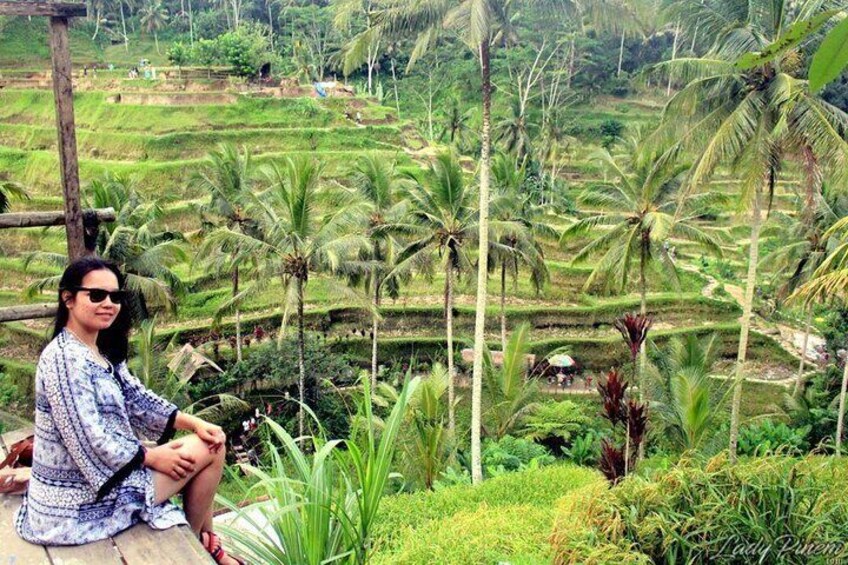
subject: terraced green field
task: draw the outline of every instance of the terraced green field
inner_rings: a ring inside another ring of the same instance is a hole
[[[398,121],[392,110],[363,99],[271,98],[239,93],[238,84],[222,87],[220,81],[194,81],[193,92],[173,92],[171,87],[152,91],[149,84],[122,80],[105,74],[76,95],[75,104],[82,183],[109,171],[133,175],[143,195],[160,198],[165,210],[160,227],[187,233],[200,227],[195,208],[206,196],[191,183],[207,151],[226,141],[249,149],[260,166],[284,155],[308,155],[322,161],[327,178],[344,182],[356,157],[369,152],[410,167],[422,163],[439,148],[428,146],[412,122]],[[611,324],[616,315],[639,309],[635,283],[631,282],[627,296],[608,296],[601,287],[584,288],[591,265],[570,262],[583,241],[572,242],[563,248],[554,240],[543,242],[551,279],[542,293],[536,293],[525,277],[508,284],[507,315],[509,327],[525,321],[533,325],[533,351],[542,354],[560,347],[568,348],[588,369],[601,370],[622,356],[620,339]],[[44,210],[61,208],[51,93],[42,89],[0,89],[0,175],[26,184],[33,198],[15,209]],[[724,355],[734,356],[739,308],[732,300],[702,296],[709,278],[683,269],[674,283],[661,273],[651,273],[648,302],[656,321],[653,336],[660,343],[680,333],[719,334]],[[394,302],[387,300],[383,312],[381,351],[388,358],[416,355],[441,355],[444,351],[442,275],[415,278]],[[364,298],[351,298],[351,291],[341,291],[338,280],[313,276],[307,288],[307,325],[327,338],[334,348],[364,362],[369,357],[368,318]],[[0,306],[21,303],[25,287],[44,277],[59,274],[59,268],[37,263],[24,267],[26,252],[37,249],[60,253],[64,251],[64,231],[59,228],[6,231],[0,235]],[[230,297],[229,281],[205,278],[190,261],[176,268],[190,288],[174,314],[159,319],[164,338],[178,333],[181,341],[208,337],[216,311]],[[30,372],[46,323],[11,324],[0,333],[0,362],[9,372]],[[635,128],[659,120],[660,104],[602,100],[596,107],[569,110],[587,126],[614,117]],[[746,229],[731,196],[712,221],[725,236],[725,269],[743,273]],[[572,198],[604,179],[591,154],[598,148],[582,140],[562,164]],[[280,284],[272,281],[243,305],[245,332],[260,324],[269,332],[281,323]],[[473,333],[474,281],[461,277],[456,290],[456,348],[467,346]],[[754,335],[752,358],[788,368],[795,362],[778,343],[765,336]],[[492,276],[487,334],[493,348],[498,346],[500,280]],[[791,210],[796,182],[781,182],[774,200],[774,210]],[[678,244],[679,261],[702,269],[700,250],[682,242]],[[715,183],[715,190],[733,194],[734,180],[727,173]],[[562,229],[575,220],[571,217],[549,217],[550,223]],[[233,320],[225,316],[218,325],[218,332],[233,332]],[[355,109],[369,125],[357,125],[349,117]],[[27,298],[33,301],[53,300],[51,292]],[[149,89],[155,96],[138,98]],[[189,103],[194,99],[218,103]]]

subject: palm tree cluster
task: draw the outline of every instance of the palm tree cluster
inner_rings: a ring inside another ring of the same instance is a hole
[[[434,270],[444,276],[444,306],[447,358],[448,430],[454,433],[455,377],[453,315],[457,278],[467,274],[479,260],[470,248],[479,238],[479,212],[475,205],[476,190],[453,153],[439,154],[427,168],[401,171],[397,165],[367,154],[355,162],[345,185],[325,178],[320,164],[310,158],[288,158],[259,167],[253,165],[249,153],[226,145],[210,155],[195,182],[210,194],[209,201],[198,209],[204,222],[197,257],[209,272],[229,275],[233,281],[232,298],[219,308],[218,315],[236,312],[236,334],[240,335],[238,305],[276,280],[282,285],[281,299],[282,325],[278,340],[280,344],[292,310],[295,316],[299,359],[298,400],[302,406],[314,405],[318,375],[307,375],[304,359],[305,308],[309,278],[317,273],[345,279],[351,288],[363,287],[365,296],[337,287],[348,300],[367,302],[372,315],[372,391],[377,385],[380,308],[383,296],[397,297],[402,284],[416,274],[432,276]],[[520,245],[539,252],[533,237],[545,230],[532,228],[542,220],[527,211],[522,222],[516,213],[492,223],[491,230],[507,240],[507,245],[492,237],[492,254],[502,254],[511,249],[512,273],[518,277]],[[299,416],[300,433],[306,431],[303,409]],[[239,280],[250,279],[241,286]]]

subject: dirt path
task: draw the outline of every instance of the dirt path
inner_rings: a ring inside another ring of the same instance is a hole
[[[754,313],[752,317],[752,329],[758,332],[771,337],[776,341],[800,363],[804,337],[804,331],[783,323],[769,321]],[[700,271],[692,265],[684,265],[681,269],[695,273],[706,278],[708,283],[702,290],[702,295],[708,298],[715,298],[714,294],[716,289],[722,284],[724,289],[741,308],[744,301],[744,288],[728,283],[722,283],[713,277]],[[825,344],[824,338],[814,333],[809,334],[807,348],[804,354],[806,363],[813,363],[817,357],[816,348]],[[795,377],[791,377],[784,380],[789,380]]]

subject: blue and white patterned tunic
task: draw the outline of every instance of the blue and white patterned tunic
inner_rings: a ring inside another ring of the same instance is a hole
[[[124,362],[113,370],[105,368],[96,361],[93,352],[65,329],[42,351],[37,368],[36,391],[35,440],[31,481],[15,520],[18,534],[29,542],[46,545],[77,545],[108,538],[143,520],[156,530],[186,523],[183,511],[172,503],[154,504],[153,471],[143,466],[144,455],[138,436],[164,443],[173,435],[177,407],[146,389],[130,372]]]

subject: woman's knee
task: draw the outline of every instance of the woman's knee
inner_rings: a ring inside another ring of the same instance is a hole
[[[182,449],[184,449],[194,457],[196,465],[201,468],[205,467],[211,464],[216,464],[223,465],[225,458],[225,449],[223,445],[217,452],[211,451],[208,444],[201,439],[194,433],[177,440],[182,442]]]

